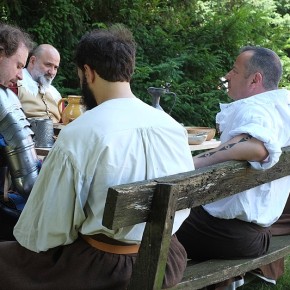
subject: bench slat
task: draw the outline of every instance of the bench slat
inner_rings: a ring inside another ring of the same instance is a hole
[[[290,251],[290,235],[285,236],[276,236],[272,237],[271,242],[268,253],[266,255],[256,258],[243,259],[231,260],[209,260],[201,263],[193,264],[189,264],[184,274],[183,280],[179,284],[174,287],[169,289],[175,290],[178,289],[189,289],[187,290],[199,289],[212,284],[223,281],[229,278],[234,277],[247,272],[255,269],[261,266],[261,265],[265,265],[285,256],[289,255]]]
[[[160,178],[153,180],[139,182],[126,185],[121,185],[109,188],[103,220],[103,225],[110,229],[117,229],[126,226],[128,226],[147,221],[151,206],[153,196],[157,183],[164,183],[179,184],[180,190],[177,209],[195,207],[248,189],[279,178],[290,175],[290,147],[285,147],[278,163],[270,169],[264,171],[252,169],[247,162],[230,161],[185,173],[176,174],[169,177]]]

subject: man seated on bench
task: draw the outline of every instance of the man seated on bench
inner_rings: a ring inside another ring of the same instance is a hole
[[[278,162],[281,152],[281,147],[290,145],[290,98],[289,91],[277,88],[282,74],[282,67],[281,62],[277,54],[268,49],[260,47],[244,47],[237,58],[232,69],[225,77],[228,82],[228,95],[235,101],[229,104],[221,104],[221,109],[216,118],[221,134],[221,140],[222,144],[218,147],[194,157],[195,168],[199,168],[230,160],[248,160],[253,168],[260,170],[268,169]],[[290,177],[288,176],[280,179],[211,203],[192,209],[190,215],[177,232],[178,239],[184,246],[188,254],[189,258],[200,261],[214,258],[225,259],[261,256],[267,252],[271,237],[270,227],[281,215],[288,197],[290,185]]]
[[[45,161],[32,191],[14,231],[17,242],[0,242],[0,277],[1,289],[107,289],[122,290],[126,289],[138,251],[144,228],[144,224],[120,229],[113,231],[102,226],[103,213],[108,189],[111,186],[160,177],[193,170],[194,166],[185,129],[169,115],[146,104],[136,97],[131,90],[130,81],[134,70],[136,44],[129,30],[119,24],[106,29],[95,30],[83,36],[76,48],[75,58],[83,94],[83,99],[87,111],[63,129]],[[164,282],[164,287],[172,286],[181,280],[187,261],[186,252],[174,235],[171,241]],[[173,232],[175,232],[191,211],[187,209],[176,213]]]

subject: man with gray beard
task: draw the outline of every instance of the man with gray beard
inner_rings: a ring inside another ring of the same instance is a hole
[[[58,108],[58,103],[61,98],[60,94],[55,87],[51,85],[52,82],[57,73],[60,61],[60,55],[57,49],[48,44],[41,44],[34,49],[31,55],[26,69],[23,70],[23,80],[18,82],[18,96],[24,110],[26,117],[43,118],[50,118],[54,123],[58,123],[60,120],[60,114]]]

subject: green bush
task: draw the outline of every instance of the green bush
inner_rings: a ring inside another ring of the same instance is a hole
[[[135,74],[132,81],[132,88],[134,93],[143,100],[150,104],[151,100],[147,91],[148,87],[164,87],[166,83],[170,83],[170,90],[177,95],[176,102],[172,95],[161,95],[161,104],[165,111],[169,112],[173,105],[172,116],[186,125],[215,126],[215,116],[219,109],[219,103],[229,101],[225,92],[218,89],[220,77],[225,75],[231,68],[240,48],[245,45],[258,45],[267,47],[277,52],[283,61],[284,67],[284,73],[281,86],[289,88],[290,70],[290,63],[289,59],[290,49],[289,26],[290,0],[262,0],[258,1],[226,0],[201,1],[195,0],[156,0],[152,1],[138,0],[122,0],[118,1],[108,0],[53,0],[49,1],[29,0],[4,1],[1,5],[0,16],[2,20],[19,25],[32,34],[36,43],[50,43],[59,49],[61,56],[61,63],[59,71],[54,83],[63,95],[80,93],[78,80],[75,67],[72,60],[74,48],[81,35],[90,29],[105,27],[111,23],[123,23],[131,29],[138,44]]]

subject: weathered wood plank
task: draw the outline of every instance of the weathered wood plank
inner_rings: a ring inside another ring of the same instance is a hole
[[[137,224],[144,221],[147,221],[148,217],[149,210],[148,210],[151,205],[153,194],[156,188],[157,182],[153,180],[145,182],[132,183],[132,185],[126,185],[125,190],[122,190],[123,187],[121,186],[109,188],[103,218],[103,225],[111,229],[117,229],[124,226]]]
[[[163,281],[167,259],[170,243],[174,216],[176,211],[178,190],[176,187],[168,184],[157,186],[156,192],[154,195],[152,209],[150,217],[151,222],[146,224],[140,248],[137,259],[134,265],[133,271],[128,290],[134,290],[138,289],[147,290],[156,290],[161,289]]]
[[[266,255],[256,258],[243,259],[231,260],[211,260],[196,264],[190,265],[186,269],[183,280],[179,284],[174,287],[169,289],[175,290],[180,289],[189,289],[187,290],[199,289],[212,284],[223,281],[229,278],[234,277],[247,272],[255,269],[261,266],[272,262],[280,258],[284,257],[290,253],[290,235],[285,236],[276,236],[272,238],[268,253]]]
[[[282,177],[290,175],[290,147],[285,147],[278,163],[270,169],[262,171],[252,169],[247,162],[230,161],[185,173],[182,173],[158,179],[116,186],[109,189],[103,221],[104,225],[109,228],[114,229],[147,221],[149,212],[151,207],[152,199],[157,183],[170,183],[179,185],[179,197],[177,209],[189,208],[214,201],[219,199]]]
[[[103,223],[106,227],[114,229],[147,221],[138,257],[134,267],[129,289],[138,289],[139,285],[143,289],[159,289],[164,275],[164,269],[168,251],[172,226],[175,210],[196,206],[216,200],[262,184],[285,176],[290,175],[290,147],[284,148],[278,164],[266,171],[258,171],[251,168],[247,162],[227,162],[198,170],[157,179],[117,186],[109,188]],[[290,234],[289,236],[273,237],[267,254],[257,258],[230,260],[212,260],[197,264],[189,264],[185,272],[183,281],[171,289],[198,289],[237,276],[283,257],[290,253]]]

